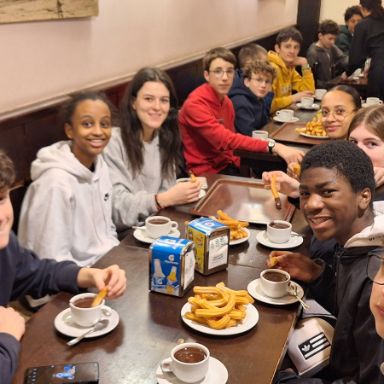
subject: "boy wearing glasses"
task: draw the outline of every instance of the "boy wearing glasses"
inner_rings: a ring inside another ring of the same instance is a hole
[[[289,163],[301,160],[302,152],[287,147],[281,144],[251,138],[235,132],[234,125],[234,109],[231,101],[227,95],[232,85],[235,72],[236,59],[232,52],[222,47],[210,50],[203,59],[204,77],[207,82],[194,90],[187,98],[179,114],[180,131],[184,147],[184,155],[189,172],[199,175],[203,173],[214,174],[220,173],[232,175],[239,175],[240,159],[233,154],[234,149],[242,149],[251,151],[276,153]]]
[[[300,102],[302,97],[307,96],[312,96],[315,89],[315,85],[313,75],[310,67],[306,58],[298,56],[303,39],[301,33],[295,28],[291,27],[282,30],[276,37],[275,51],[268,51],[268,59],[276,69],[277,75],[273,83],[272,88],[275,96],[272,103],[272,112],[287,107],[295,103]],[[296,70],[296,66],[301,66],[301,76]],[[293,89],[298,93],[292,94]]]
[[[248,62],[242,69],[242,75],[241,84],[231,90],[229,94],[235,109],[235,127],[238,132],[248,136],[252,136],[252,131],[260,129],[268,123],[270,110],[273,94],[271,91],[272,83],[276,73],[271,64],[266,61],[259,61]]]
[[[291,277],[309,284],[309,294],[337,317],[332,345],[329,367],[322,373],[321,377],[330,380],[349,378],[351,383],[378,383],[380,375],[378,356],[380,348],[380,337],[375,333],[373,317],[369,309],[369,300],[372,284],[367,275],[366,265],[369,252],[384,246],[384,215],[374,215],[372,199],[375,189],[375,183],[372,163],[368,156],[354,144],[346,141],[334,141],[326,144],[315,146],[306,154],[302,162],[300,181],[300,207],[316,239],[311,250],[312,258],[299,253],[284,251],[273,251],[270,256],[274,258],[275,267],[283,269],[290,273]],[[333,260],[327,264],[322,260],[314,259],[316,249],[323,253],[324,241],[335,240]],[[302,383],[301,379],[295,379],[295,383]],[[316,383],[323,382],[319,379]]]

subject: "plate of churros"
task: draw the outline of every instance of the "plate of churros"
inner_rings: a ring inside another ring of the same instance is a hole
[[[225,336],[241,334],[249,330],[255,326],[259,319],[259,314],[256,308],[252,305],[254,301],[246,290],[233,290],[227,287],[222,282],[214,286],[196,286],[193,288],[194,294],[182,308],[181,313],[181,317],[184,323],[193,329],[202,333],[220,336]]]

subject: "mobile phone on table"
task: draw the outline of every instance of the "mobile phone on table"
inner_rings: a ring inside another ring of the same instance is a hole
[[[99,367],[97,362],[89,362],[87,363],[72,363],[53,365],[28,368],[26,371],[25,376],[24,384],[99,384]]]

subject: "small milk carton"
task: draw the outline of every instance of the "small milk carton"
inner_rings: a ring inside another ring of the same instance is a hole
[[[204,275],[208,275],[217,271],[226,269],[228,265],[229,236],[229,227],[218,222],[218,221],[205,217],[201,217],[188,223],[186,230],[186,237],[194,242],[196,249],[196,261],[195,270]]]
[[[153,242],[150,248],[149,286],[151,291],[182,297],[194,280],[195,252],[195,247],[192,241],[185,239],[177,238],[170,236],[162,236]]]

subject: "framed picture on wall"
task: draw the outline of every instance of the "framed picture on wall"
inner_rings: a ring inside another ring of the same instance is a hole
[[[98,0],[0,0],[0,23],[10,23],[41,20],[57,20],[71,18],[89,17],[98,15]]]

